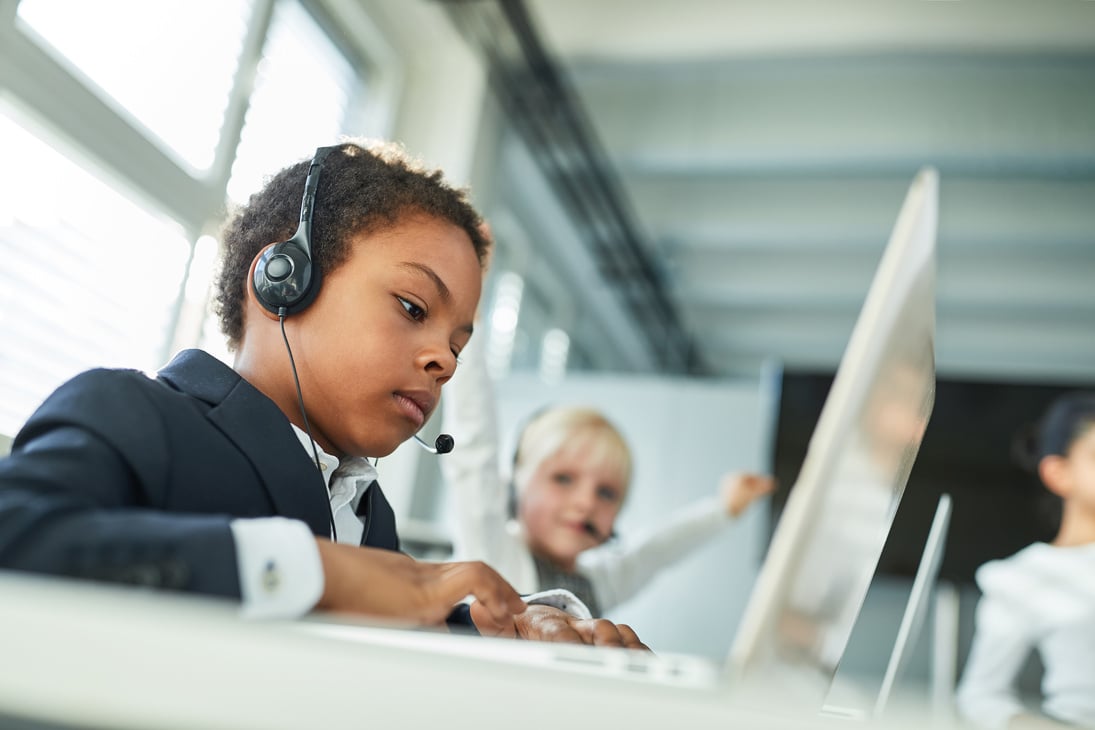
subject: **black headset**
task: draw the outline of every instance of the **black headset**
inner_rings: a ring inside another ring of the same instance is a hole
[[[341,146],[318,147],[311,161],[305,183],[299,224],[295,233],[288,239],[270,246],[262,255],[256,265],[252,285],[257,301],[267,310],[278,315],[282,323],[282,332],[291,365],[306,429],[311,436],[292,352],[284,328],[284,318],[289,315],[299,313],[308,307],[319,292],[322,276],[320,268],[313,262],[311,247],[311,226],[316,195],[321,171],[329,154]],[[424,449],[435,454],[449,453],[454,447],[454,440],[449,434],[439,434],[432,447],[416,434],[412,438]],[[313,441],[313,455],[319,469],[319,458]]]
[[[319,267],[313,262],[311,246],[311,225],[316,194],[321,170],[328,155],[339,146],[318,147],[310,164],[305,184],[298,229],[288,240],[274,244],[264,252],[257,263],[252,281],[252,287],[257,300],[265,309],[282,316],[299,313],[309,306],[319,291],[322,277]]]

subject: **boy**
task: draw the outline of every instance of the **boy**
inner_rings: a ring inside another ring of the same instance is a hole
[[[397,149],[346,143],[318,150],[313,160],[282,169],[226,226],[217,308],[236,360],[232,369],[197,349],[181,353],[153,379],[134,371],[91,370],[61,386],[34,414],[14,440],[11,456],[0,463],[0,567],[113,582],[138,584],[237,599],[249,615],[296,616],[313,608],[400,619],[414,626],[461,622],[493,635],[643,647],[629,627],[574,617],[550,605],[527,606],[500,576],[482,563],[428,564],[399,553],[394,518],[365,457],[384,457],[417,432],[430,415],[468,337],[480,292],[481,264],[489,245],[480,232],[481,221],[462,193],[445,185],[439,173],[420,170]],[[468,594],[478,599],[469,608],[453,606]]]

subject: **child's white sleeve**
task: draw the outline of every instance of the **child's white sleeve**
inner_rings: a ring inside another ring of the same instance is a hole
[[[593,619],[590,609],[577,596],[567,589],[550,589],[521,597],[528,605],[545,605],[559,609],[578,619]]]
[[[522,534],[509,523],[509,486],[501,472],[499,460],[500,445],[493,387],[486,369],[483,333],[472,338],[460,354],[460,364],[452,379],[444,386],[442,399],[443,431],[453,436],[455,446],[451,453],[441,456],[439,462],[446,489],[450,492],[455,517],[454,534],[454,560],[481,560],[496,570],[520,592],[531,593],[539,588],[535,566]]]
[[[578,559],[578,568],[590,581],[602,611],[606,611],[630,598],[641,590],[657,573],[701,546],[720,532],[731,521],[721,497],[711,497],[696,502],[671,515],[666,524],[647,530],[630,543],[617,545],[612,543],[583,552]]]

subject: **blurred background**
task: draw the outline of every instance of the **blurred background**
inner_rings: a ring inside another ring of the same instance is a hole
[[[0,0],[0,360],[0,446],[60,382],[91,366],[157,369],[181,348],[200,346],[231,362],[207,305],[223,215],[280,168],[347,134],[394,139],[471,191],[498,239],[494,267],[483,298],[490,371],[503,395],[504,428],[546,402],[600,397],[639,453],[635,494],[621,522],[624,535],[675,506],[713,492],[715,476],[729,468],[774,470],[788,489],[905,192],[918,167],[934,164],[941,179],[937,357],[940,386],[936,415],[845,665],[866,675],[884,665],[938,493],[955,493],[955,517],[943,574],[961,606],[951,670],[960,671],[975,593],[972,570],[1045,534],[1031,514],[1039,488],[1009,461],[1010,437],[1059,391],[1095,384],[1095,3],[1083,0],[920,2],[856,0],[186,0]],[[774,511],[756,516],[685,563],[622,613],[654,647],[723,656],[769,536]],[[450,547],[447,495],[433,457],[405,448],[380,465],[409,550],[442,558]],[[726,610],[690,619],[685,597],[701,593]],[[924,646],[912,674],[927,677],[931,661]]]

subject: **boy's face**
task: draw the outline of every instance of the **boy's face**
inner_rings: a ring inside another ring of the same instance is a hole
[[[522,492],[518,509],[532,551],[571,571],[580,552],[602,544],[611,533],[627,487],[619,470],[601,460],[590,458],[590,443],[580,443],[566,446],[542,461],[530,477]]]
[[[317,299],[301,314],[286,320],[297,363],[304,400],[314,438],[329,454],[381,457],[420,430],[437,405],[442,385],[454,374],[457,353],[468,343],[480,294],[481,269],[469,235],[451,222],[418,215],[403,220],[391,228],[355,238],[349,257],[340,267],[325,275]]]

